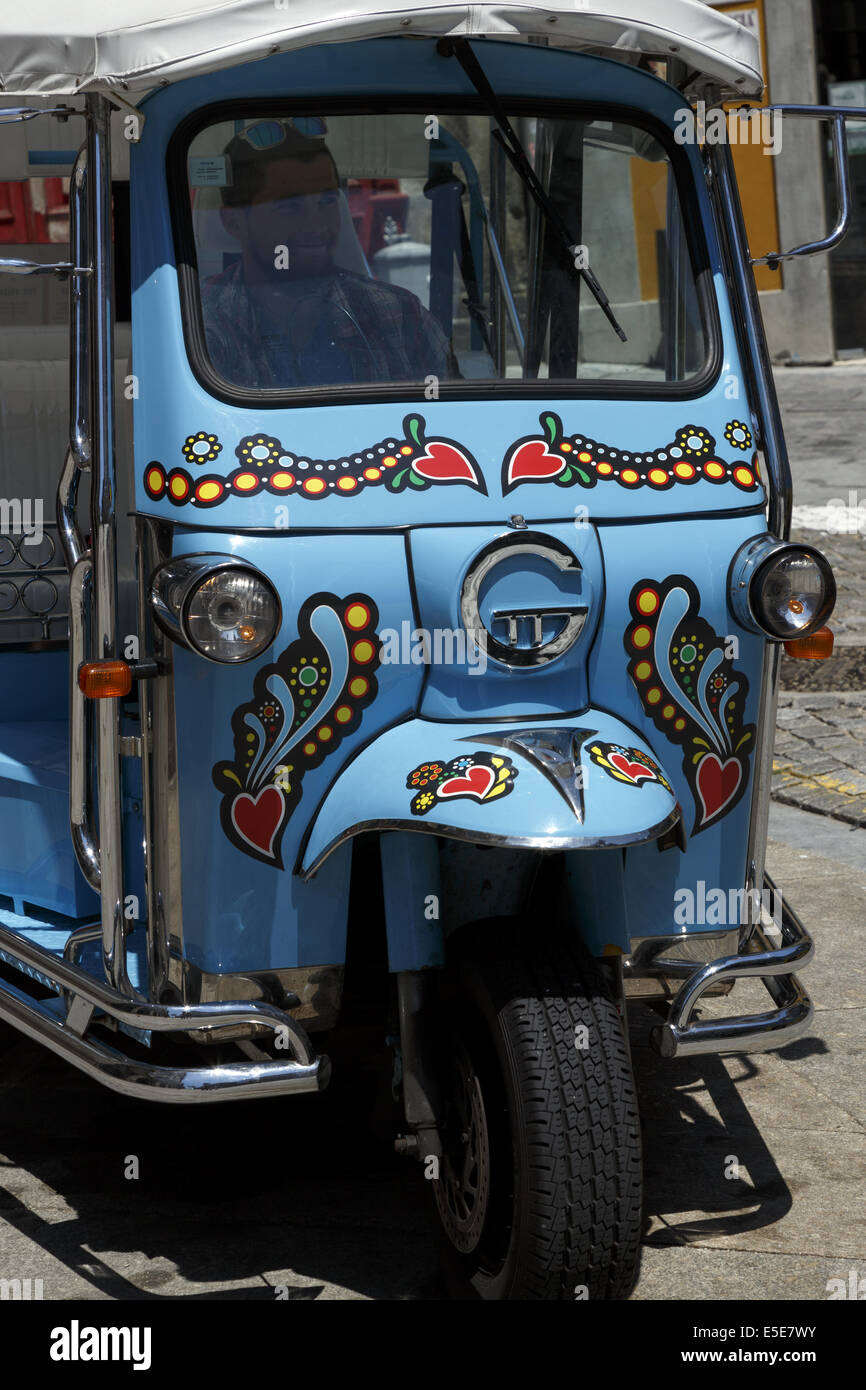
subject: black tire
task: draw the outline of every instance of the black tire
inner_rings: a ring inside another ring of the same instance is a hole
[[[490,1300],[624,1299],[632,1291],[638,1274],[642,1211],[642,1166],[639,1119],[627,1040],[617,1007],[597,966],[578,941],[524,920],[498,919],[460,930],[449,944],[448,974],[449,1062],[446,1090],[445,1154],[431,1189],[442,1233],[446,1279],[453,1297]]]

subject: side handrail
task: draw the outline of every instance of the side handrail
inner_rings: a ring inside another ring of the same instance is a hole
[[[768,531],[786,541],[790,535],[793,495],[793,484],[754,274],[751,267],[747,237],[730,145],[726,142],[707,148],[706,157],[711,175],[710,191],[733,291],[732,303],[742,368],[749,382],[747,395],[757,409],[761,442],[768,473]],[[756,763],[753,774],[754,793],[750,813],[747,858],[747,886],[756,887],[763,882],[772,771],[772,755],[780,672],[781,644],[765,643],[756,742]]]
[[[0,112],[0,124],[9,124],[19,121],[27,121],[39,116],[55,116],[63,122],[72,116],[82,115],[80,110],[71,107],[63,106],[44,108],[25,107],[19,107],[3,108]]]
[[[116,611],[117,607],[115,435],[114,408],[114,307],[112,281],[112,211],[110,149],[110,102],[103,94],[87,95],[87,214],[89,263],[93,266],[89,287],[88,375],[90,391],[89,413],[91,448],[91,519],[93,582],[91,613],[91,652],[94,660],[114,659],[117,653]],[[127,973],[123,903],[123,846],[121,809],[119,708],[116,698],[94,701],[95,755],[99,817],[99,845],[103,967],[107,982],[121,993],[135,995]]]
[[[89,702],[79,688],[77,676],[86,651],[86,621],[92,589],[92,561],[88,552],[78,560],[71,572],[69,584],[70,646],[69,724],[70,734],[69,805],[70,830],[77,860],[87,881],[98,894],[101,890],[101,873],[99,839],[95,829],[91,789],[92,715]]]
[[[70,653],[69,718],[70,722],[69,807],[70,832],[77,861],[88,883],[97,892],[101,891],[100,853],[91,792],[92,730],[92,709],[78,686],[77,673],[87,654],[87,620],[92,599],[92,561],[77,520],[77,496],[82,473],[90,467],[87,337],[90,292],[86,282],[72,282],[70,292],[70,375],[69,442],[58,487],[56,509],[58,528],[70,576],[69,589]],[[77,263],[88,260],[88,241],[84,213],[86,190],[86,147],[81,147],[70,180],[70,250]]]
[[[73,280],[70,287],[70,366],[69,443],[58,487],[56,506],[57,523],[70,575],[85,552],[85,545],[77,519],[77,497],[82,472],[89,469],[91,458],[88,387],[87,329],[89,310],[89,287],[86,281]],[[69,198],[70,220],[70,248],[76,262],[87,262],[88,252],[84,208],[86,193],[86,148],[82,147],[77,156],[70,180]]]
[[[784,252],[774,252],[751,260],[752,266],[765,264],[774,271],[782,261],[798,257],[815,255],[832,249],[842,241],[849,228],[851,204],[850,177],[845,124],[847,120],[866,121],[866,108],[779,104],[764,109],[785,115],[831,120],[834,157],[834,166],[837,212],[833,229],[822,238],[802,244]]]
[[[13,258],[2,258],[0,262],[0,273],[5,273],[23,275],[56,274],[62,278],[68,275],[81,276],[87,276],[91,275],[91,268],[84,266],[80,266],[73,262],[56,262],[46,263]]]

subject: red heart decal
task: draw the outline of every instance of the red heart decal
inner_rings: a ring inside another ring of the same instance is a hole
[[[529,480],[544,480],[556,477],[565,468],[565,460],[561,454],[550,453],[544,440],[540,439],[533,439],[516,446],[506,466],[504,491],[508,491],[520,481]]]
[[[640,779],[649,780],[658,780],[654,771],[642,763],[629,760],[625,755],[613,751],[609,756],[610,763],[631,780],[636,782]]]
[[[471,796],[479,800],[489,791],[495,780],[495,773],[493,769],[483,765],[475,765],[468,769],[464,775],[452,777],[441,783],[438,789],[439,798],[463,796]]]
[[[742,766],[736,758],[730,758],[723,764],[715,754],[708,752],[698,765],[696,780],[697,789],[703,809],[702,825],[720,814],[736,794],[742,778]]]
[[[239,794],[232,803],[231,812],[232,822],[241,839],[261,853],[272,859],[277,859],[272,846],[283,820],[285,803],[281,789],[272,784],[262,790],[255,799],[246,792]]]
[[[425,453],[413,460],[412,467],[420,476],[435,482],[466,482],[478,488],[479,482],[475,469],[469,459],[455,446],[443,441],[434,440],[425,443]]]

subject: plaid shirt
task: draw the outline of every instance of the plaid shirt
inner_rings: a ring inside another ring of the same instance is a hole
[[[369,382],[420,381],[430,374],[446,378],[455,374],[449,345],[439,325],[411,291],[345,271],[335,272],[324,301],[338,308],[332,316],[334,341],[341,357],[351,365],[348,381]],[[285,367],[281,367],[244,283],[240,260],[201,285],[202,310],[207,346],[213,366],[222,377],[238,386],[254,389],[272,389],[300,384],[285,380]]]

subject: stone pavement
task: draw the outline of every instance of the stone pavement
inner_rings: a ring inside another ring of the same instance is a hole
[[[866,699],[863,692],[819,691],[813,693],[782,691],[778,710],[772,793],[774,800],[826,815],[866,828]]]
[[[817,546],[832,564],[838,588],[837,606],[830,623],[835,635],[834,657],[824,663],[795,661],[783,655],[772,790],[774,800],[866,828],[866,445],[866,364],[856,363],[827,368],[779,369],[775,375],[794,480],[794,521],[791,538]]]

